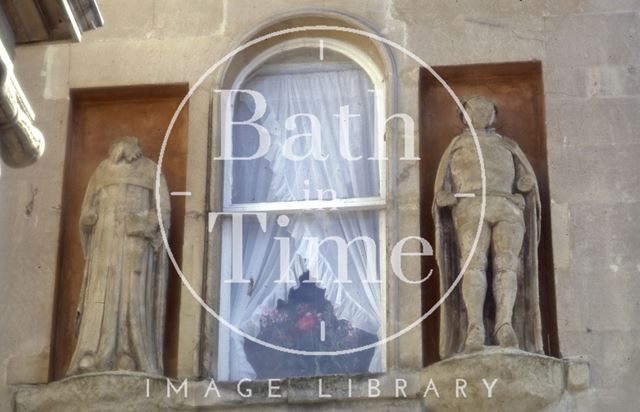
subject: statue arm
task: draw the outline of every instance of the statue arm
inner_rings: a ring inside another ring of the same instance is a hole
[[[168,187],[166,180],[162,175],[160,185],[160,201],[162,222],[166,232],[168,233],[171,223],[170,218],[171,212],[171,208],[170,195]]]
[[[454,139],[443,155],[440,162],[437,172],[435,184],[435,191],[434,204],[439,208],[451,207],[457,204],[457,199],[452,190],[450,180],[450,162],[453,151],[455,151],[455,146],[458,139]]]
[[[130,215],[127,219],[127,232],[129,236],[149,238],[155,244],[159,242],[160,234],[157,205],[156,202],[155,191],[152,191],[149,209],[141,213]],[[164,176],[162,175],[159,187],[161,215],[165,232],[168,233],[170,226],[170,197]]]
[[[457,199],[453,193],[449,191],[444,190],[440,190],[436,195],[435,200],[436,205],[441,208],[454,206],[457,202]]]
[[[518,156],[513,155],[516,173],[516,188],[519,192],[523,193],[527,193],[534,189],[536,185],[536,177],[522,163]]]
[[[161,241],[157,207],[156,202],[155,193],[153,191],[150,208],[142,214],[132,215],[128,217],[127,225],[128,229],[128,236],[143,237],[152,241],[155,247],[160,245]],[[170,216],[171,212],[170,197],[165,178],[162,175],[159,189],[160,199],[159,199],[161,211],[160,217],[162,218],[163,226],[168,237],[170,226]]]
[[[93,234],[93,229],[98,219],[98,216],[95,203],[95,177],[92,176],[88,184],[80,211],[80,239],[83,252],[86,255],[89,248],[89,243],[92,232]]]

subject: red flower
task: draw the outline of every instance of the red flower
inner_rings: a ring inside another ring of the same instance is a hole
[[[316,314],[310,312],[306,312],[302,317],[300,317],[296,323],[297,328],[302,331],[308,331],[314,328],[318,320],[318,318]]]

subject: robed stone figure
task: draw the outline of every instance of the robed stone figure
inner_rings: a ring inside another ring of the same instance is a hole
[[[479,224],[482,228],[479,240],[461,281],[443,303],[440,310],[440,355],[443,359],[461,351],[471,352],[495,344],[505,347],[517,347],[530,352],[542,353],[541,321],[539,303],[538,262],[537,254],[540,229],[540,201],[538,185],[531,165],[518,145],[510,139],[500,135],[492,128],[496,115],[496,106],[484,97],[474,95],[463,103],[476,131],[483,156],[486,178],[486,210],[481,222],[482,182],[478,153],[469,127],[451,141],[444,153],[437,172],[432,210],[436,229],[436,256],[440,274],[441,295],[451,287],[470,254]],[[488,288],[492,288],[493,299],[495,306],[495,318],[489,317],[484,311]]]
[[[143,156],[136,137],[126,137],[112,142],[108,157],[100,163],[89,182],[81,209],[80,222],[81,242],[85,260],[84,275],[76,321],[77,344],[66,375],[98,371],[121,370],[143,371],[157,375],[163,373],[163,346],[168,268],[168,260],[160,235],[155,197],[156,179],[156,163]],[[169,195],[165,179],[161,176],[160,185],[161,212],[165,230],[169,230],[170,210]]]

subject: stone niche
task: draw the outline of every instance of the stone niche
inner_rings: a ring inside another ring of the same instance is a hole
[[[152,159],[157,160],[161,144],[174,111],[188,90],[188,86],[184,84],[169,85],[113,87],[71,90],[71,117],[65,162],[59,260],[56,289],[56,301],[50,373],[51,379],[56,380],[64,377],[76,344],[75,324],[85,261],[81,248],[79,224],[81,206],[89,179],[100,162],[107,156],[109,147],[113,141],[128,135],[138,136],[143,154]],[[163,173],[167,178],[169,190],[182,190],[186,181],[186,164],[188,108],[186,106],[178,118],[166,149],[172,154],[163,165]],[[177,343],[177,315],[179,308],[179,279],[175,273],[170,272],[168,291],[165,352],[165,373],[169,376],[175,375]],[[172,223],[169,240],[179,259],[183,239],[184,199],[172,197]]]
[[[425,400],[426,410],[443,411],[472,410],[507,410],[511,411],[574,410],[572,394],[589,388],[589,369],[586,361],[561,359],[557,331],[550,214],[550,204],[545,125],[544,94],[542,76],[542,66],[540,62],[509,63],[438,67],[434,68],[461,100],[471,96],[483,96],[495,103],[497,114],[495,126],[497,133],[515,140],[529,160],[538,182],[541,207],[540,239],[537,258],[539,264],[538,283],[543,353],[538,354],[488,345],[478,352],[463,353],[441,360],[441,320],[437,312],[423,323],[423,359],[426,367],[423,372],[423,387],[428,387],[429,380],[477,382],[496,379],[496,392],[488,400],[485,386],[470,386],[465,397],[461,396],[454,399],[438,398]],[[424,238],[435,239],[434,220],[431,215],[436,171],[439,161],[453,137],[461,133],[463,125],[455,103],[443,86],[428,71],[423,70],[420,77],[421,199],[421,231]],[[433,256],[423,260],[424,274],[433,268],[434,273],[423,285],[423,312],[428,311],[440,298],[441,291],[438,267]],[[493,327],[496,305],[491,288],[492,270],[490,265],[486,273],[488,286],[484,309],[485,325]],[[488,340],[485,345],[494,344]]]
[[[435,71],[440,75],[460,98],[476,95],[484,96],[496,104],[497,112],[495,127],[497,132],[514,140],[520,147],[530,162],[538,182],[541,204],[541,223],[538,256],[539,293],[544,355],[560,357],[557,328],[551,235],[550,203],[545,124],[544,94],[541,62],[523,62],[434,67]],[[420,172],[421,222],[422,237],[435,240],[435,229],[431,211],[436,170],[440,159],[453,137],[459,134],[463,128],[457,108],[452,98],[440,83],[427,71],[422,69],[420,79],[420,146],[421,168]],[[423,357],[425,367],[439,360],[439,320],[438,311],[423,322]],[[423,274],[433,269],[433,274],[423,285],[422,296],[423,312],[429,310],[440,298],[439,273],[435,258],[430,256],[423,259]],[[485,317],[491,319],[495,317],[495,308],[491,288],[488,288],[484,311]],[[491,277],[491,269],[486,273]]]

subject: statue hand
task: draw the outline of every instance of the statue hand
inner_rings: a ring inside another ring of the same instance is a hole
[[[152,238],[155,236],[158,227],[157,218],[155,215],[152,216],[146,213],[141,215],[131,215],[127,217],[126,224],[126,229],[129,236]]]
[[[516,185],[518,190],[524,193],[526,193],[530,191],[534,188],[536,181],[535,182],[535,177],[529,174],[525,174],[518,179]]]
[[[92,226],[96,223],[98,218],[97,214],[93,211],[90,211],[82,215],[81,220],[81,224],[84,226]]]
[[[457,202],[457,198],[455,197],[453,193],[445,191],[441,191],[437,193],[436,198],[436,205],[441,208],[446,207],[454,206]]]

